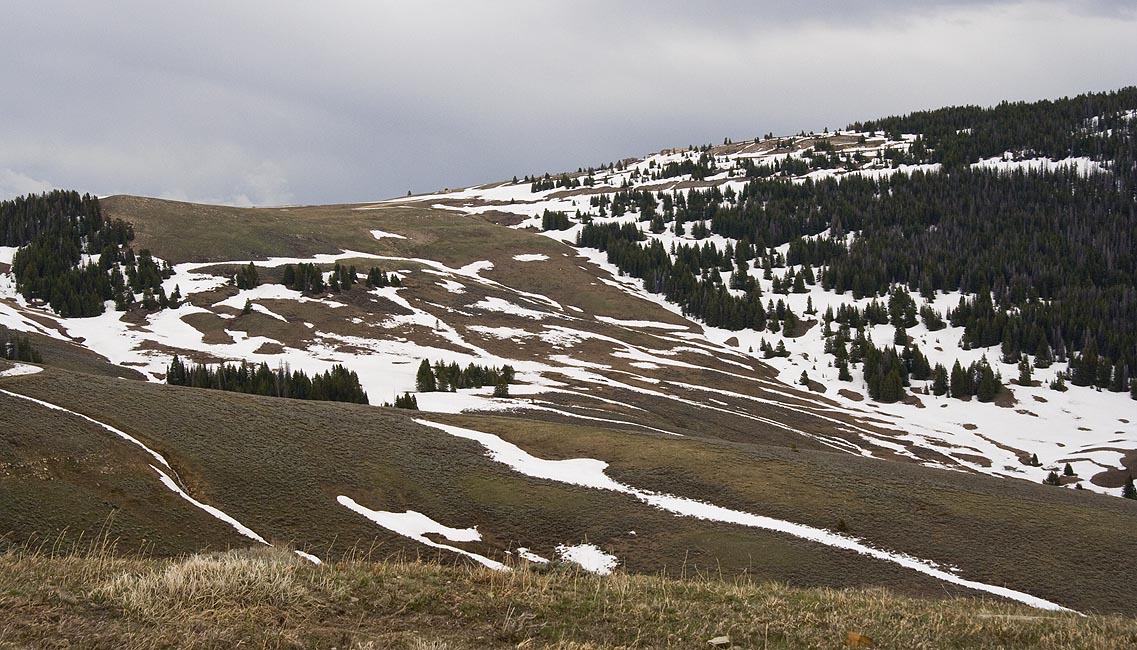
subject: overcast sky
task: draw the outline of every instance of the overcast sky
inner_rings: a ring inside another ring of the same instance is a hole
[[[598,164],[668,147],[844,126],[851,121],[953,104],[1064,96],[1137,84],[1137,16],[1133,0],[1048,3],[881,0],[814,2],[701,1],[443,2],[211,0],[37,1],[0,0],[4,26],[0,49],[0,199],[59,186],[102,195],[124,193],[239,205],[356,202]]]

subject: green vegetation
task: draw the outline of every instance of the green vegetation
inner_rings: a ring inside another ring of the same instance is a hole
[[[944,163],[944,170],[874,177],[851,174],[796,183],[763,172],[739,189],[714,187],[666,193],[627,188],[590,199],[600,215],[619,216],[632,211],[656,233],[668,225],[679,235],[690,225],[696,240],[712,232],[733,240],[723,251],[708,244],[683,244],[667,252],[655,239],[646,243],[637,224],[585,224],[578,244],[607,252],[608,261],[707,324],[734,330],[746,328],[792,331],[785,323],[773,322],[746,273],[755,266],[763,267],[776,292],[803,291],[816,280],[823,288],[855,297],[897,295],[896,286],[930,297],[936,291],[959,291],[970,296],[947,314],[953,325],[964,328],[964,347],[1002,346],[1002,361],[1016,364],[1025,355],[1034,355],[1039,366],[1070,359],[1073,384],[1126,392],[1137,367],[1137,303],[1131,294],[1137,281],[1137,221],[1132,209],[1134,152],[1137,122],[1122,115],[1137,108],[1137,87],[1050,102],[1003,104],[993,109],[950,108],[853,126],[869,130],[884,129],[897,138],[900,129],[919,135],[908,151],[887,149],[893,163]],[[1089,156],[1100,169],[1087,175],[1070,168],[1010,173],[963,164],[1010,151],[1021,157]],[[840,158],[829,140],[816,140],[808,167],[858,169],[852,158]],[[916,324],[915,303],[889,306],[897,333]],[[921,314],[931,330],[943,328],[943,318],[931,311]],[[997,391],[990,377],[982,377],[981,402]],[[719,277],[732,270],[729,288],[745,292],[731,295]],[[774,248],[789,244],[784,257]]]
[[[131,227],[120,220],[110,221],[102,216],[97,198],[71,191],[57,190],[37,196],[33,195],[0,202],[0,245],[19,246],[11,265],[18,289],[26,300],[40,300],[65,317],[94,316],[103,313],[105,300],[123,301],[124,281],[117,264],[127,250],[132,260],[134,255],[127,245],[133,236]],[[83,254],[100,255],[99,262],[83,263]]]
[[[204,364],[192,364],[188,366],[175,354],[167,371],[166,383],[171,385],[213,389],[268,396],[307,400],[348,402],[367,404],[369,399],[360,385],[358,374],[337,363],[331,370],[310,377],[302,371],[289,369],[282,365],[274,371],[265,363],[254,366],[245,361],[238,364],[223,363],[214,368]]]
[[[396,396],[395,400],[393,404],[385,403],[383,406],[410,410],[419,410],[418,404],[416,396],[406,391],[402,396]]]
[[[432,365],[425,358],[420,364],[416,377],[416,390],[420,392],[447,391],[451,392],[467,388],[479,388],[489,385],[495,386],[495,397],[508,396],[508,384],[514,383],[515,371],[509,364],[498,367],[489,367],[470,363],[464,368],[453,362],[448,364],[438,361]],[[497,395],[499,390],[504,390],[506,395]]]

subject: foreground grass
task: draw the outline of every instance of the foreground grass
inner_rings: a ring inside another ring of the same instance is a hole
[[[416,562],[349,562],[314,566],[284,550],[256,549],[162,560],[123,557],[102,551],[59,556],[16,549],[0,554],[0,609],[8,614],[0,627],[0,647],[230,648],[237,647],[436,648],[615,648],[706,647],[710,638],[728,634],[735,648],[839,648],[850,630],[873,636],[877,648],[1127,648],[1137,646],[1137,620],[1112,616],[1059,615],[1007,604],[973,599],[920,600],[900,597],[886,590],[797,589],[780,584],[737,583],[702,577],[682,580],[618,574],[602,578],[559,567],[543,571],[522,568],[508,573]]]

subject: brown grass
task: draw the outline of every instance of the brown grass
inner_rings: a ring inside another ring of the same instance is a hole
[[[727,581],[706,574],[679,579],[619,574],[602,578],[557,566],[539,572],[522,567],[508,573],[406,561],[375,563],[355,560],[319,568],[299,560],[285,549],[156,560],[118,557],[104,551],[57,556],[23,550],[0,553],[0,603],[7,615],[0,632],[0,647],[233,648],[559,648],[702,648],[710,638],[726,634],[737,648],[837,648],[850,630],[871,636],[879,648],[1128,648],[1137,642],[1137,621],[1124,617],[1060,615],[978,599],[923,600],[901,597],[886,590],[799,589],[782,584]]]

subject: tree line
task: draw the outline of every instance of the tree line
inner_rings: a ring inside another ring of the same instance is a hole
[[[259,395],[297,399],[346,402],[368,404],[368,398],[359,381],[358,374],[339,364],[334,365],[330,370],[310,376],[299,370],[291,370],[283,364],[272,370],[267,363],[251,364],[243,360],[239,363],[222,363],[215,366],[204,364],[186,364],[175,354],[167,370],[166,383],[172,385],[221,390]]]

